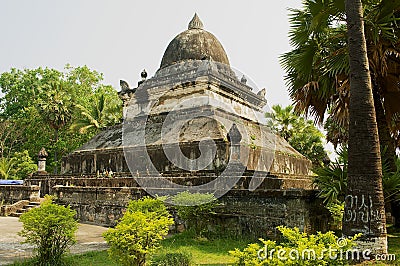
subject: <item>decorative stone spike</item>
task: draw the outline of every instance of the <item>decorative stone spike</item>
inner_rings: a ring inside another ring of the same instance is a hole
[[[126,81],[122,80],[120,80],[120,83],[121,91],[123,91],[123,92],[128,90],[130,89],[129,85]]]
[[[247,83],[247,79],[244,74],[241,79],[241,81],[244,85],[245,84]]]
[[[191,29],[203,29],[203,27],[204,27],[202,22],[199,18],[197,14],[198,13],[195,13],[193,18],[192,19],[189,23],[188,27],[189,31]]]
[[[242,136],[235,123],[234,122],[228,133],[228,139],[230,142],[230,163],[239,163],[240,159],[240,142],[242,138]]]
[[[147,76],[148,75],[146,70],[144,69],[141,73],[141,77],[143,81],[146,80]]]
[[[228,139],[229,139],[231,143],[236,144],[240,143],[242,136],[235,123],[234,123],[230,129],[228,133]]]
[[[265,98],[266,93],[266,89],[264,88],[258,92],[257,95],[261,96],[261,97]]]

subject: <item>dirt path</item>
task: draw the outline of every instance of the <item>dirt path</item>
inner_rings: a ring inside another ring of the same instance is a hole
[[[0,265],[5,265],[13,262],[13,261],[31,256],[33,247],[28,244],[20,244],[25,239],[16,234],[22,229],[22,225],[18,220],[18,218],[12,217],[0,217]],[[84,224],[80,224],[76,235],[78,243],[71,248],[71,253],[82,253],[94,250],[103,250],[107,248],[107,246],[102,236],[102,234],[107,228],[99,226]]]

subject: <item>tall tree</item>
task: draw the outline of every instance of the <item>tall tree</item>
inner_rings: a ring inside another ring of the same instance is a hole
[[[295,110],[300,113],[312,114],[317,121],[324,124],[327,135],[327,140],[335,144],[347,144],[348,138],[348,110],[350,94],[348,45],[347,36],[347,28],[344,1],[334,0],[304,0],[302,9],[292,9],[290,17],[291,29],[289,35],[293,49],[281,56],[281,63],[287,73],[286,79],[290,95],[295,105]],[[396,172],[395,155],[396,147],[400,147],[400,85],[400,26],[398,22],[400,18],[400,1],[390,1],[372,0],[364,2],[364,18],[365,26],[364,31],[367,44],[368,59],[373,89],[373,97],[381,149],[386,151],[380,155],[388,166],[390,172]],[[400,228],[400,212],[393,211],[392,215],[396,217],[396,226]],[[392,208],[396,209],[399,203],[391,202]],[[327,113],[328,117],[324,119]]]
[[[71,118],[72,108],[72,104],[69,97],[65,93],[66,90],[63,88],[67,85],[62,81],[60,82],[55,82],[50,84],[41,95],[38,101],[38,107],[39,113],[43,119],[54,131],[54,137],[53,142],[56,147],[59,139],[59,130],[67,124]],[[57,147],[54,150],[54,162],[58,163],[57,151]],[[57,174],[57,164],[54,169],[54,173]]]
[[[291,97],[295,103],[295,109],[299,112],[310,113],[315,116],[318,121],[322,123],[325,115],[328,110],[328,117],[326,125],[328,140],[335,144],[347,141],[348,132],[349,76],[348,47],[344,5],[344,1],[330,0],[305,0],[302,10],[293,10],[290,17],[291,29],[289,36],[294,49],[281,57],[281,62],[287,73],[286,79]],[[365,2],[365,32],[370,70],[373,88],[378,127],[381,146],[387,147],[386,158],[393,172],[396,170],[394,158],[395,152],[395,143],[390,135],[399,135],[400,123],[399,117],[400,107],[397,103],[400,99],[400,88],[398,84],[400,80],[400,45],[398,20],[400,16],[400,1],[387,1],[374,0]]]
[[[372,92],[372,86],[370,77],[366,43],[364,32],[362,4],[360,0],[346,0],[346,7],[350,72],[349,134],[348,161],[348,183],[345,201],[345,211],[343,221],[343,233],[347,236],[351,236],[357,233],[363,233],[359,246],[370,248],[374,254],[381,253],[387,253],[387,245],[386,226],[383,191],[382,186],[382,171],[378,132]]]
[[[22,125],[20,125],[9,119],[1,119],[0,117],[0,158],[5,157],[9,157],[12,153],[15,147],[21,140],[22,133],[23,129]]]

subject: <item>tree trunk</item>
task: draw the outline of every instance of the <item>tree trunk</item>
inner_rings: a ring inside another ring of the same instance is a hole
[[[388,164],[388,170],[391,172],[395,172],[397,169],[395,160],[396,154],[395,149],[396,151],[395,143],[390,134],[389,126],[387,122],[384,110],[382,104],[381,99],[379,94],[374,90],[373,92],[374,104],[376,115],[380,147],[387,150],[382,155],[382,160]]]
[[[382,103],[381,99],[375,88],[373,92],[375,110],[380,144],[381,148],[385,148],[385,152],[382,156],[382,160],[387,164],[388,170],[390,172],[397,172],[396,159],[396,146],[394,141],[390,134],[389,126],[387,122]],[[400,227],[400,212],[394,211],[398,202],[392,201],[385,204],[385,209],[386,213],[391,213],[395,220],[394,227]]]
[[[371,81],[368,62],[362,15],[362,5],[361,0],[346,0],[346,6],[350,67],[350,94],[349,119],[348,164],[348,183],[345,200],[345,210],[343,220],[343,235],[352,236],[358,233],[363,233],[362,237],[357,241],[359,250],[371,249],[372,254],[387,253],[387,245],[386,226],[383,191],[382,186],[382,172],[378,132],[374,107]]]
[[[55,135],[54,152],[54,159],[55,167],[53,171],[55,175],[56,174],[58,173],[58,169],[57,152],[58,134],[58,130],[59,129],[55,128]]]
[[[400,202],[392,202],[391,206],[393,213],[394,218],[395,216],[395,222],[394,226],[398,228],[400,228],[400,218],[398,218],[400,211]]]

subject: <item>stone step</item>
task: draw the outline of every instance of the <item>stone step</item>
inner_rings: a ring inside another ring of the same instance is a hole
[[[28,204],[17,210],[16,211],[16,212],[9,214],[9,216],[14,217],[20,217],[22,214],[27,212],[33,208],[36,208],[40,206],[40,202],[30,201]]]
[[[34,208],[36,208],[40,206],[40,203],[33,202],[29,202],[29,204],[24,206],[22,210],[21,208],[21,212],[26,212]]]
[[[17,212],[10,214],[10,216],[15,217],[20,217],[23,213],[24,212],[17,211]]]
[[[29,204],[23,207],[26,209],[28,209],[29,207],[29,209],[38,207],[39,206],[41,205]]]
[[[17,213],[12,213],[8,216],[15,217],[20,217],[21,214]]]

